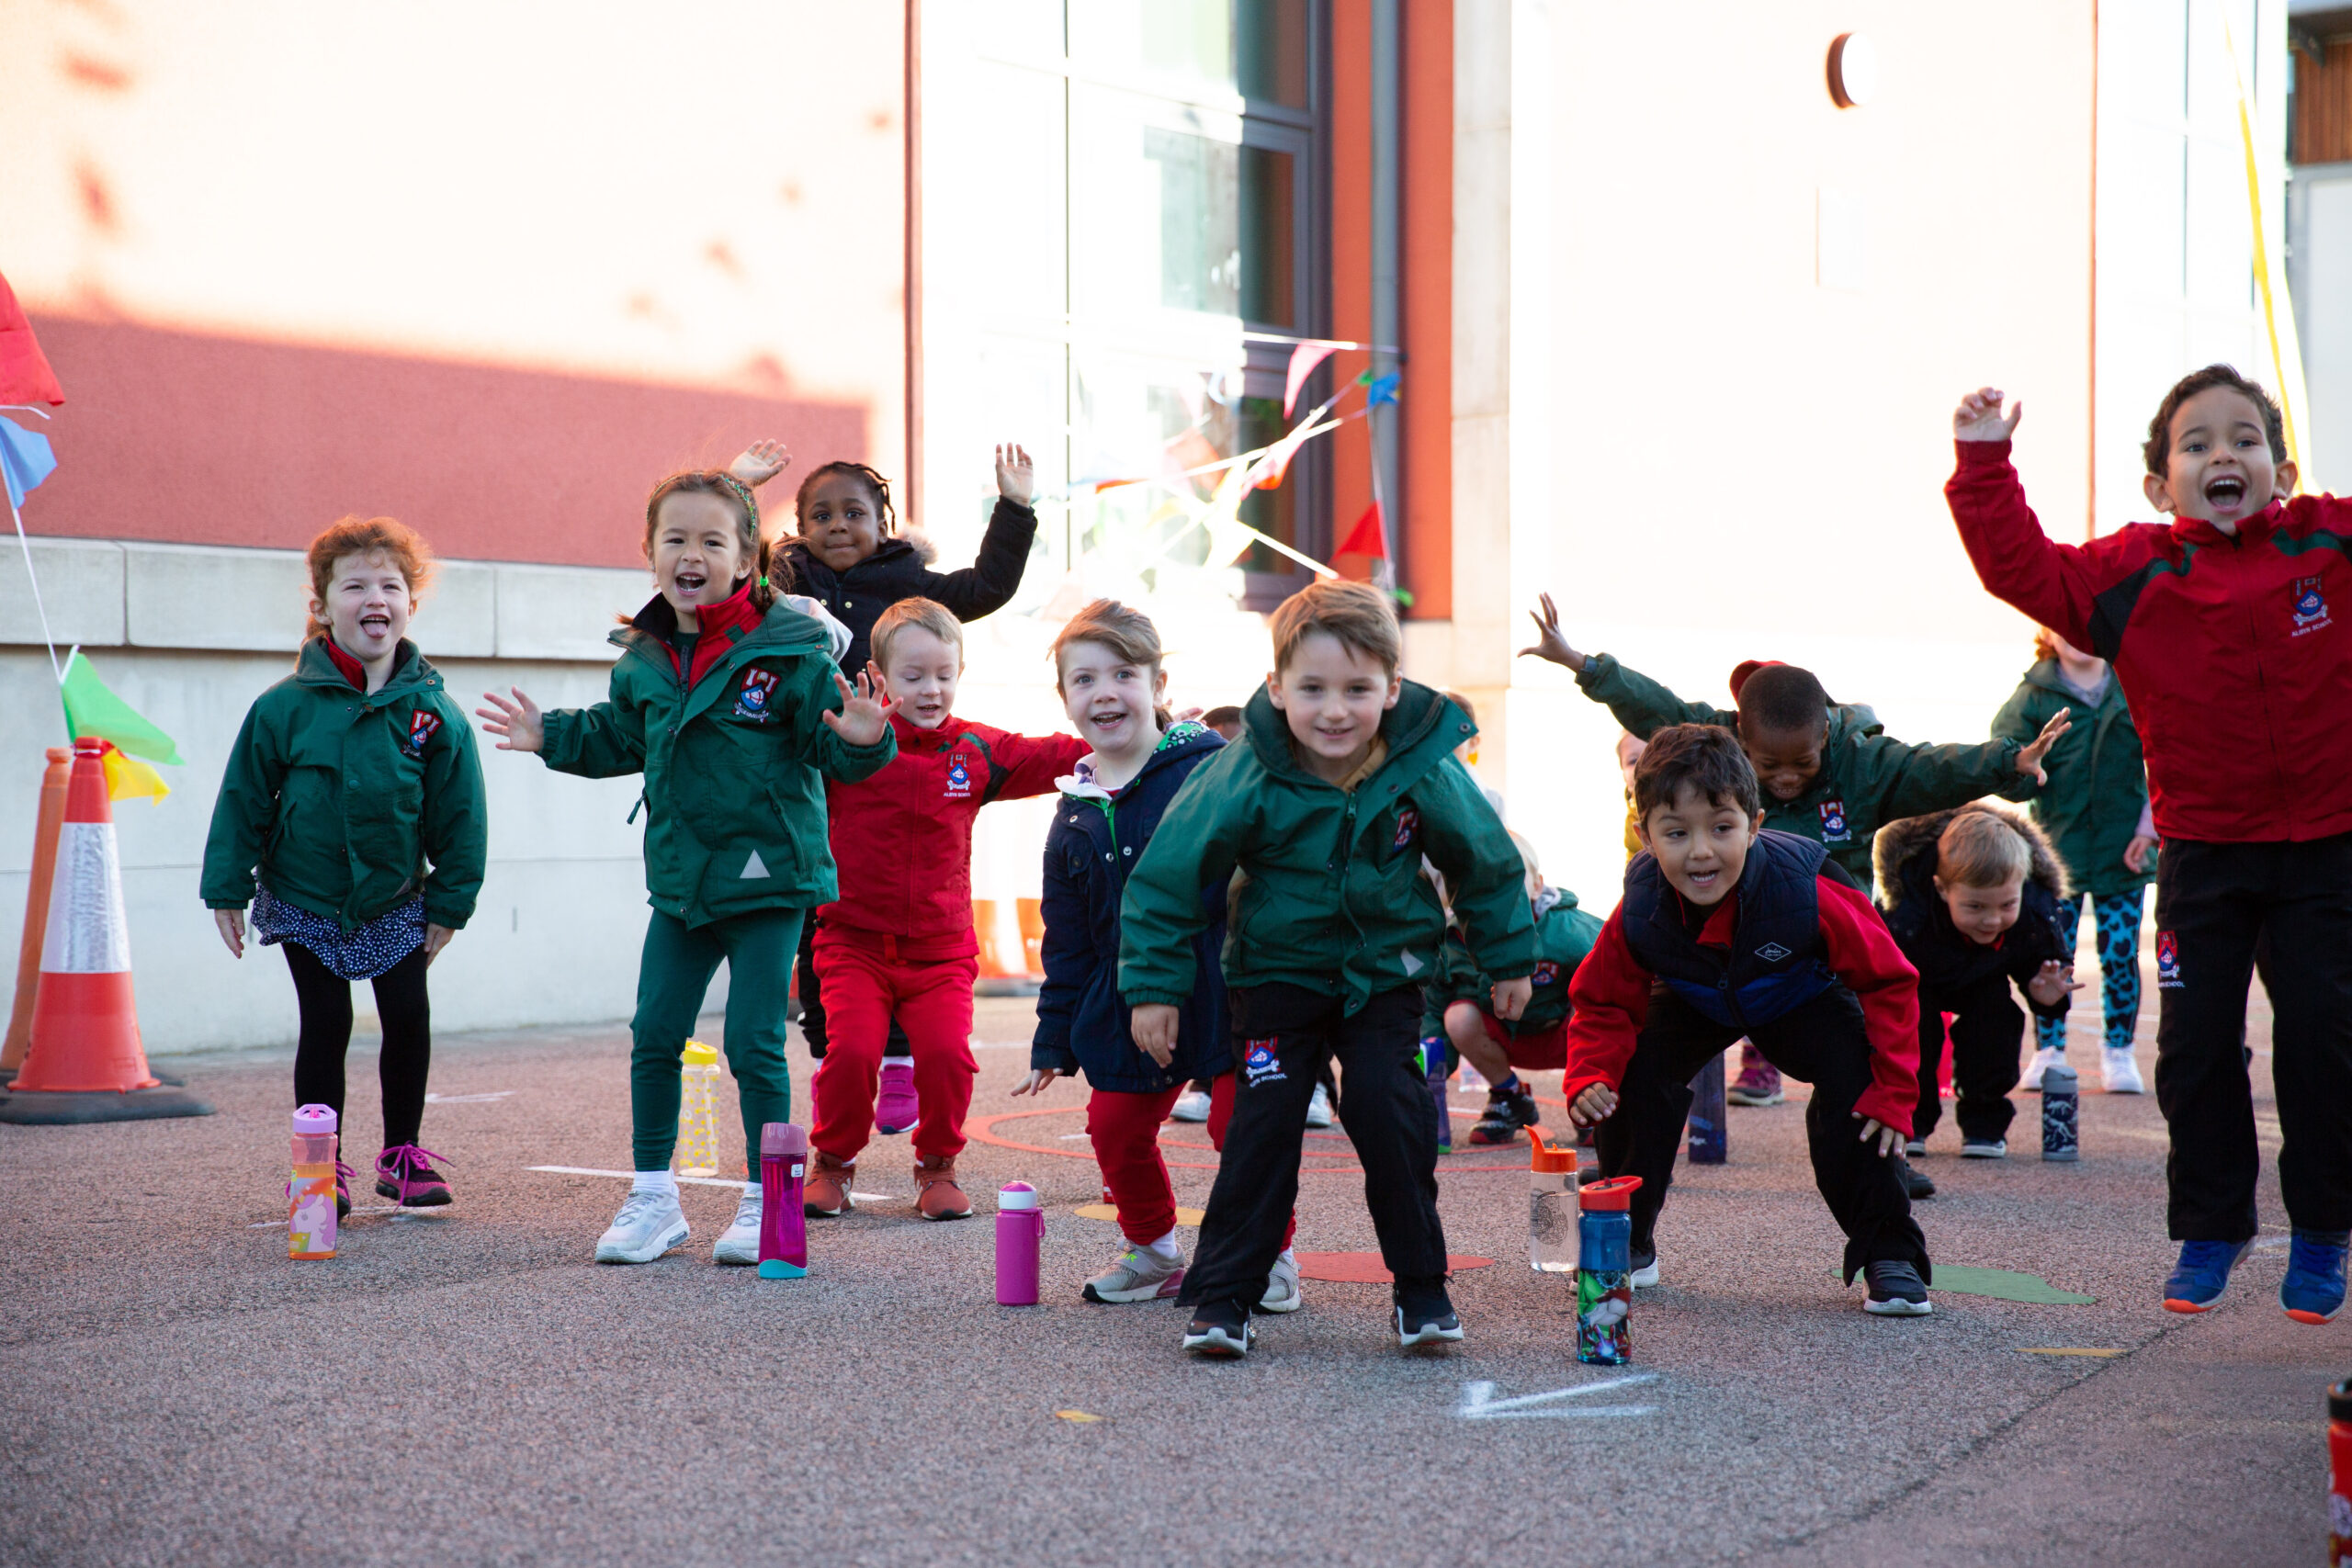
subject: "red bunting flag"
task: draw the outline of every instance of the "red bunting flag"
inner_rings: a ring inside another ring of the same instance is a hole
[[[1305,382],[1322,361],[1335,352],[1335,344],[1302,341],[1295,346],[1288,367],[1283,408],[1285,420],[1291,417]]]
[[[63,393],[34,335],[30,323],[5,276],[0,276],[0,405],[62,404]]]
[[[1334,558],[1353,553],[1384,560],[1387,558],[1381,503],[1375,500],[1365,511],[1334,551]]]

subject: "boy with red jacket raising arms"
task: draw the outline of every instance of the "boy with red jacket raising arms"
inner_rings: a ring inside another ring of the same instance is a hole
[[[1563,1093],[1574,1122],[1595,1131],[1601,1175],[1640,1177],[1631,1205],[1634,1285],[1658,1282],[1654,1227],[1670,1179],[1697,1070],[1745,1035],[1780,1072],[1815,1086],[1805,1117],[1815,1184],[1847,1237],[1842,1273],[1867,1275],[1866,1311],[1880,1315],[1926,1315],[1930,1263],[1894,1155],[1908,1134],[1917,1092],[1917,975],[1867,897],[1816,842],[1761,828],[1760,791],[1752,765],[1730,729],[1691,723],[1656,730],[1634,773],[1642,851],[1627,867],[1623,898],[1573,978]]]
[[[2256,1233],[2258,1152],[2242,1037],[2257,943],[2268,943],[2262,973],[2274,1007],[2272,1068],[2282,1134],[2278,1173],[2293,1231],[2280,1304],[2297,1321],[2325,1323],[2342,1307],[2352,1211],[2352,634],[2333,614],[2352,609],[2352,502],[2297,494],[2280,411],[2261,387],[2219,364],[2181,379],[2159,404],[2143,447],[2146,499],[2172,523],[2132,525],[2078,547],[2053,543],[2028,507],[2008,454],[2020,411],[1990,387],[1964,397],[1953,417],[1959,464],[1945,491],[1963,542],[1984,586],[2064,639],[2109,661],[2143,738],[2154,825],[2161,838],[2155,939],[2160,1003],[2156,1091],[2170,1129],[2168,1230],[2182,1250],[2164,1290],[2166,1308],[2193,1314],[2214,1306]]]
[[[803,1206],[810,1216],[831,1217],[853,1207],[849,1186],[856,1157],[871,1136],[883,1049],[894,1014],[909,1039],[921,1111],[913,1137],[918,1209],[926,1220],[961,1219],[972,1212],[955,1173],[978,1066],[969,1050],[978,952],[971,904],[970,857],[974,818],[986,802],[1050,793],[1091,746],[1074,736],[1024,737],[951,716],[964,662],[963,626],[943,605],[917,596],[892,604],[875,623],[871,646],[894,699],[899,756],[855,786],[828,783],[831,848],[840,871],[841,898],[820,908],[815,956],[831,1042],[811,1084],[816,1111]]]

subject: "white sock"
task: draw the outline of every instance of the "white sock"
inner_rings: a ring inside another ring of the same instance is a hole
[[[1172,1261],[1180,1258],[1181,1254],[1176,1243],[1176,1233],[1172,1228],[1167,1235],[1148,1244],[1148,1249],[1163,1260]]]
[[[763,1189],[762,1182],[755,1180],[747,1180],[744,1184],[744,1193],[746,1197],[757,1198],[762,1196]]]
[[[1281,1260],[1289,1262],[1295,1266],[1295,1259],[1293,1248],[1285,1247],[1279,1256]]]
[[[674,1199],[678,1194],[678,1185],[674,1175],[667,1169],[653,1171],[636,1171],[634,1176],[631,1192],[648,1191],[665,1194]]]

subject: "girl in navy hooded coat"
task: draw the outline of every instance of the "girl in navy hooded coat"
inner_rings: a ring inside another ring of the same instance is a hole
[[[1165,1062],[1136,1047],[1117,984],[1120,901],[1128,877],[1162,816],[1197,766],[1226,744],[1215,731],[1191,721],[1170,724],[1161,705],[1165,685],[1159,640],[1148,617],[1114,601],[1098,599],[1068,622],[1053,646],[1058,686],[1072,723],[1095,750],[1058,783],[1062,793],[1046,846],[1042,901],[1044,980],[1029,1077],[1012,1093],[1039,1093],[1058,1077],[1083,1073],[1091,1087],[1087,1129],[1128,1247],[1081,1292],[1089,1302],[1128,1303],[1174,1297],[1182,1283],[1183,1259],[1175,1244],[1176,1201],[1157,1136],[1180,1094],[1196,1078],[1211,1079],[1210,1141],[1220,1148],[1233,1102],[1232,1062],[1221,966],[1223,888],[1214,890],[1216,919],[1196,939],[1196,982],[1181,1013],[1177,1045]],[[1269,1310],[1289,1311],[1299,1303],[1295,1266],[1287,1246],[1266,1292]]]

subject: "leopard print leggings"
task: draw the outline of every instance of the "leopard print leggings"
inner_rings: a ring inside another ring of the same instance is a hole
[[[2083,902],[2088,898],[2093,907],[2105,1025],[2104,1048],[2129,1049],[2133,1043],[2140,1004],[2139,938],[2144,906],[2145,888],[2137,888],[2125,893],[2102,897],[2078,894],[2059,908],[2057,923],[2062,942],[2070,953],[2075,950]],[[2044,1050],[2065,1044],[2064,1021],[2036,1018],[2037,1044]]]

